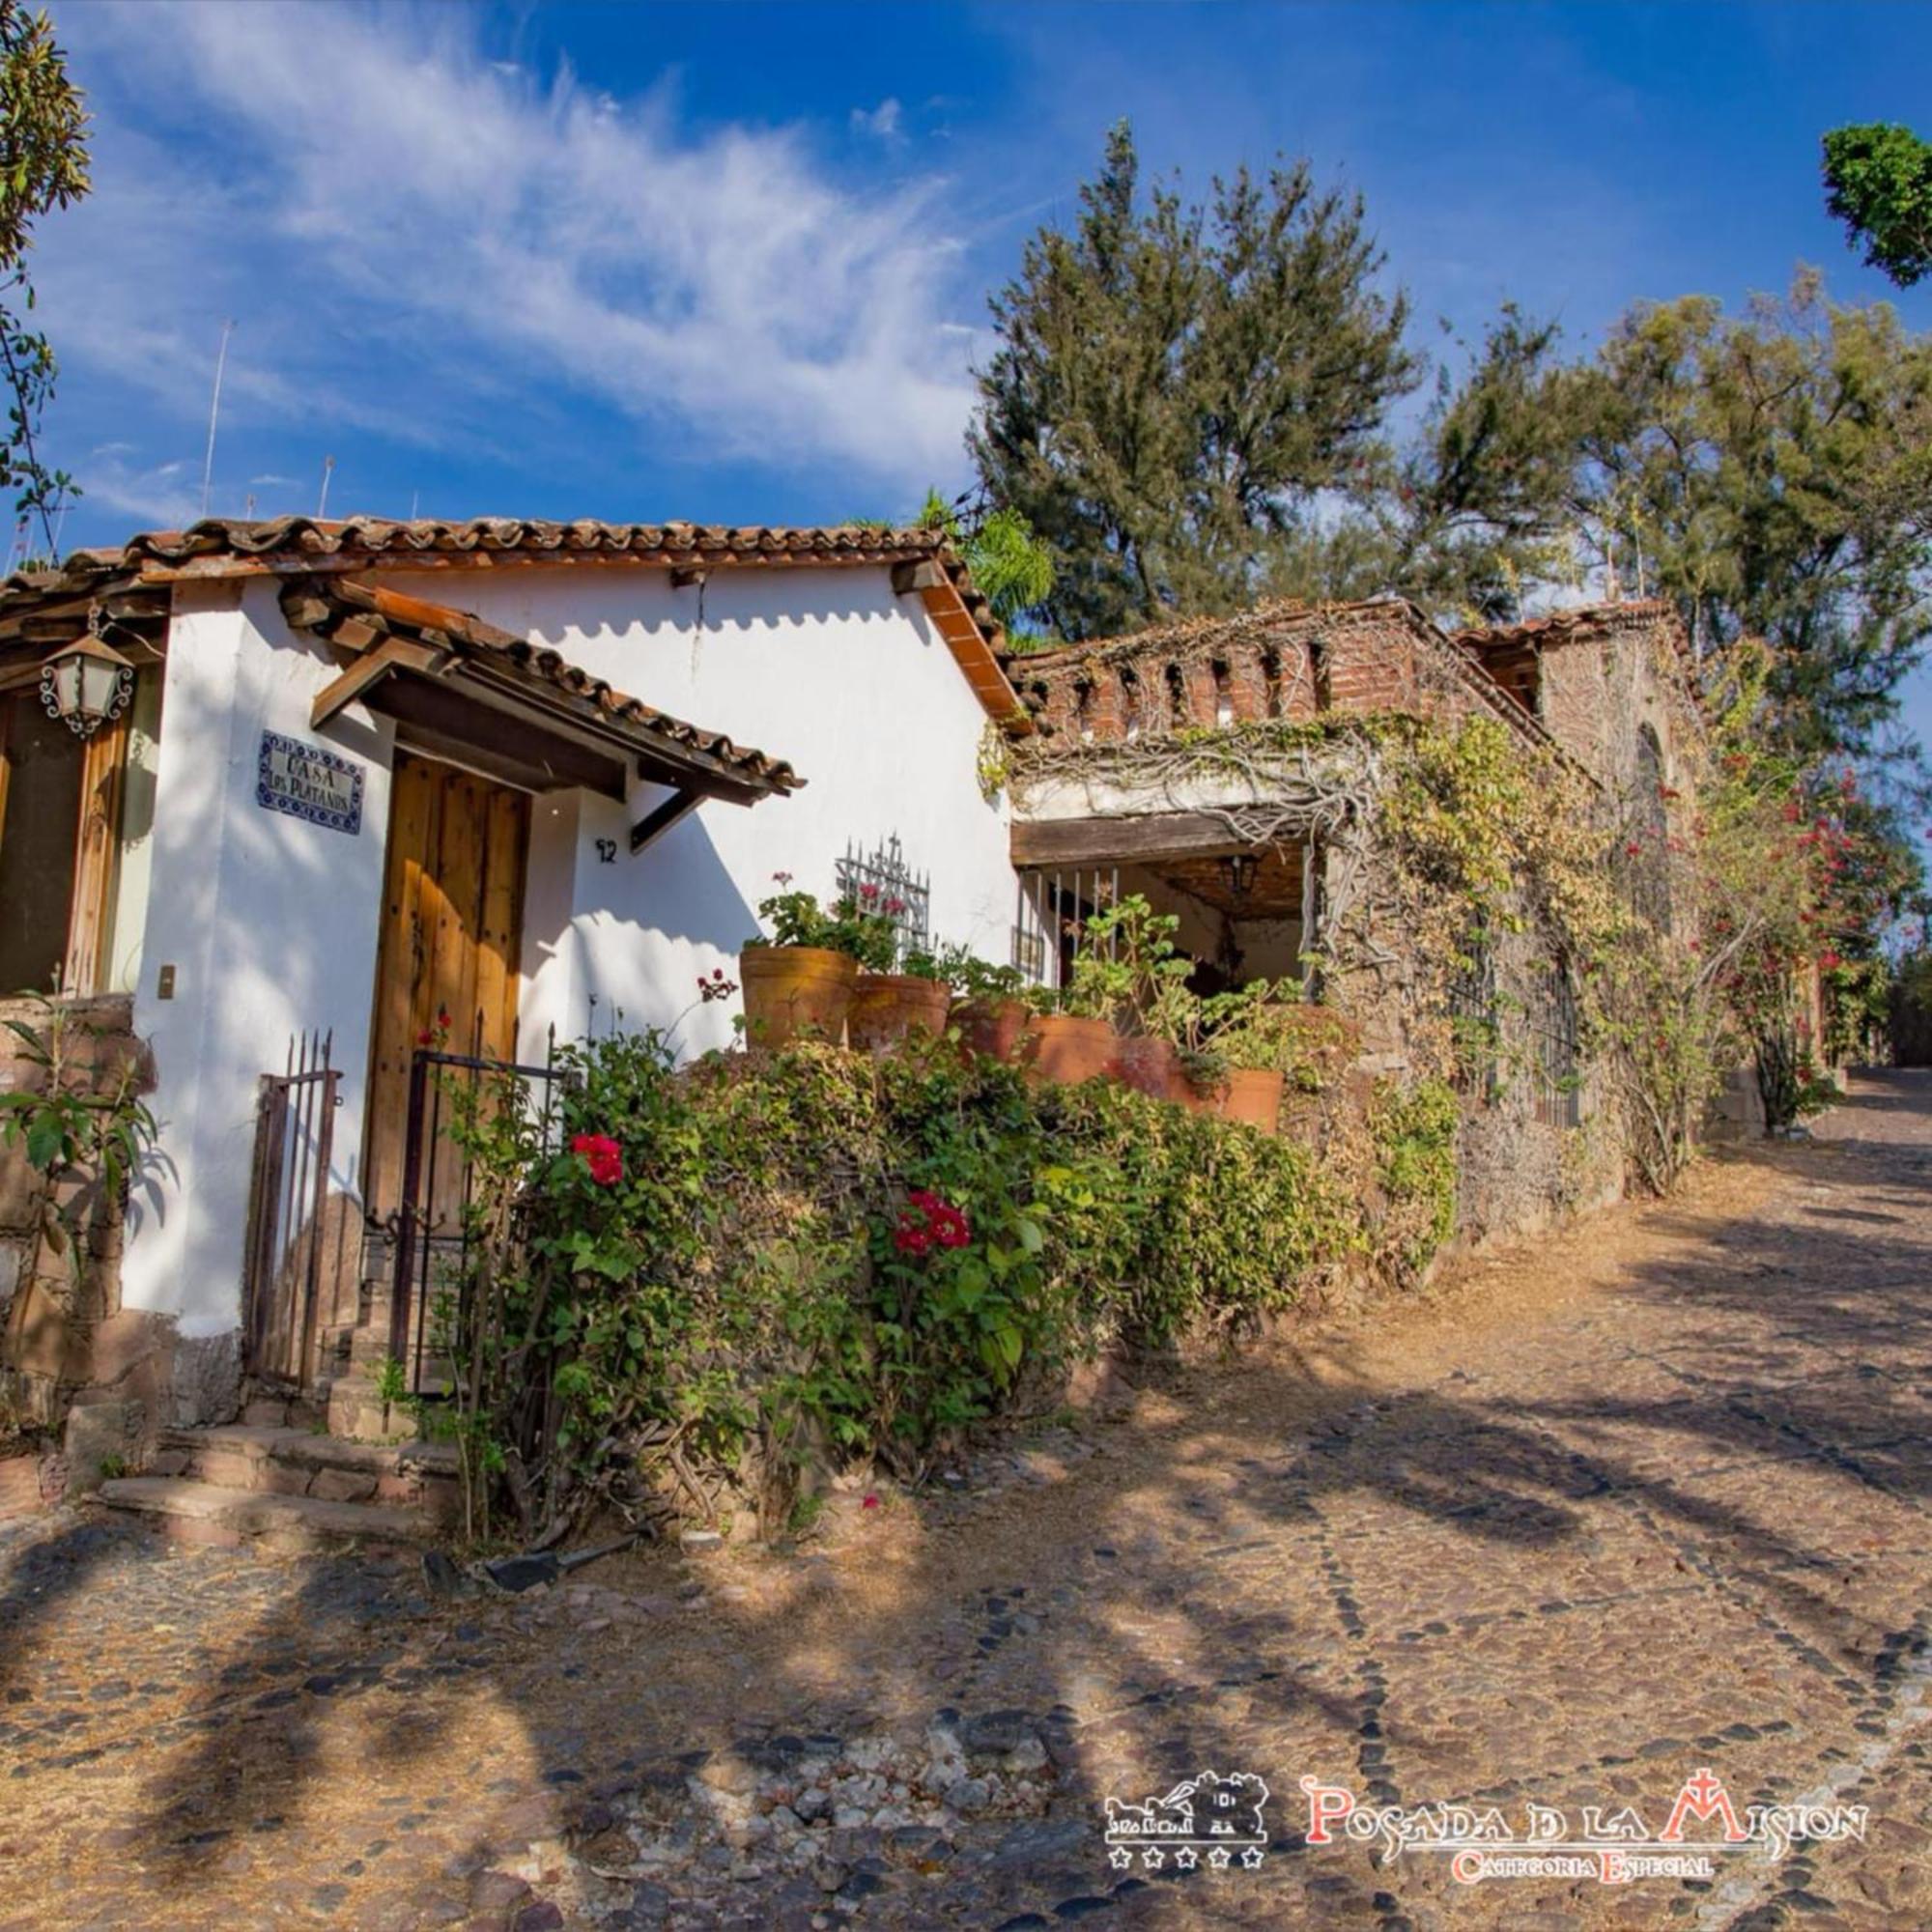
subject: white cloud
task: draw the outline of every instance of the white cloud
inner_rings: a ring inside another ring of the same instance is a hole
[[[319,434],[335,421],[504,449],[566,427],[560,395],[585,394],[632,419],[641,440],[679,437],[678,454],[847,469],[907,489],[956,469],[970,399],[971,334],[956,320],[978,304],[952,287],[959,246],[946,232],[933,180],[860,192],[834,179],[798,130],[732,126],[696,135],[679,126],[668,93],[619,103],[562,70],[549,84],[481,49],[479,15],[461,9],[373,13],[147,1],[67,10],[60,28],[100,106],[95,197],[44,232],[40,277],[67,356],[164,397],[184,425],[205,411],[221,319],[239,317],[224,384],[223,415]],[[867,121],[890,136],[900,111],[888,99]]]
[[[128,460],[133,453],[125,445],[106,445],[92,451],[75,478],[82,490],[81,503],[89,509],[103,508],[129,519],[143,528],[181,528],[199,516],[201,479],[185,459],[139,468]]]
[[[897,138],[902,131],[902,107],[897,98],[888,97],[870,111],[856,107],[851,110],[851,122],[855,130],[888,141]]]

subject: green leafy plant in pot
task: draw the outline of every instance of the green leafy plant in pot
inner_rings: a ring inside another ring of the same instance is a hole
[[[886,946],[891,944],[890,920],[866,921],[852,902],[842,900],[828,914],[811,894],[791,889],[792,875],[781,872],[772,875],[781,890],[761,902],[757,911],[767,935],[745,943],[739,957],[748,1039],[756,1046],[778,1047],[803,1033],[813,1033],[837,1041],[843,1037],[861,964],[867,953],[876,957],[879,925],[886,926]]]
[[[873,1051],[891,1050],[915,1034],[937,1036],[946,1032],[952,990],[937,955],[926,950],[910,951],[895,973],[890,949],[884,968],[863,971],[854,991],[849,1020],[849,1039],[853,1047]],[[887,927],[889,948],[897,942],[894,922],[901,902],[878,895],[878,888],[860,888],[879,900],[879,912],[861,916],[882,918]]]
[[[1272,1135],[1278,1128],[1286,1074],[1298,1058],[1302,1035],[1293,1018],[1299,1009],[1298,989],[1282,990],[1262,980],[1203,1002],[1204,1039],[1222,1066],[1217,1111],[1228,1120],[1245,1122]]]
[[[1083,1009],[1104,1018],[1120,1037],[1115,1070],[1123,1084],[1151,1097],[1185,1101],[1189,1096],[1182,1057],[1196,1047],[1194,1015],[1199,1004],[1185,984],[1193,963],[1177,952],[1178,917],[1155,912],[1143,895],[1131,895],[1087,920],[1072,976],[1072,992]]]
[[[1016,966],[995,966],[956,945],[944,950],[937,962],[955,995],[949,1022],[958,1033],[962,1052],[1009,1064],[1015,1058],[1029,1021],[1028,984]]]

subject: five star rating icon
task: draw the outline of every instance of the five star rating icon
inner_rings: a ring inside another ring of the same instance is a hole
[[[1165,1869],[1170,1855],[1159,1845],[1131,1846],[1118,1843],[1109,1852],[1109,1864],[1117,1871],[1125,1872],[1132,1869],[1138,1849],[1142,1865],[1151,1872]],[[1236,1862],[1249,1873],[1261,1868],[1265,1855],[1263,1847],[1251,1843],[1237,1854],[1230,1847],[1218,1845],[1207,1850],[1206,1863],[1215,1871],[1227,1871]],[[1182,1843],[1173,1850],[1172,1864],[1179,1873],[1192,1873],[1200,1867],[1204,1856],[1194,1845]]]

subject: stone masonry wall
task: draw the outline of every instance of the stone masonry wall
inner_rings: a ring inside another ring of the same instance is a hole
[[[15,1145],[0,1149],[0,1435],[24,1429],[46,1438],[65,1435],[67,1487],[85,1487],[117,1458],[130,1462],[157,1427],[174,1422],[223,1419],[232,1413],[240,1379],[236,1336],[183,1342],[170,1320],[121,1306],[120,1268],[125,1219],[124,1206],[76,1181],[58,1183],[50,1203],[45,1180]],[[134,1036],[127,996],[67,1002],[66,1064],[76,1089],[101,1094],[112,1090],[131,1065],[138,1093],[153,1088],[153,1072],[144,1044]],[[39,1091],[47,1077],[11,1028],[0,1032],[0,1091]],[[45,1033],[48,1013],[41,1001],[0,1000],[0,1026],[18,1021]],[[81,1224],[78,1244],[48,1235],[49,1208]]]

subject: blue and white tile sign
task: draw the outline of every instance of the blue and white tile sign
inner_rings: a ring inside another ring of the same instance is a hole
[[[262,733],[258,764],[257,802],[261,807],[354,836],[359,833],[362,817],[364,768],[330,752],[265,729]]]

